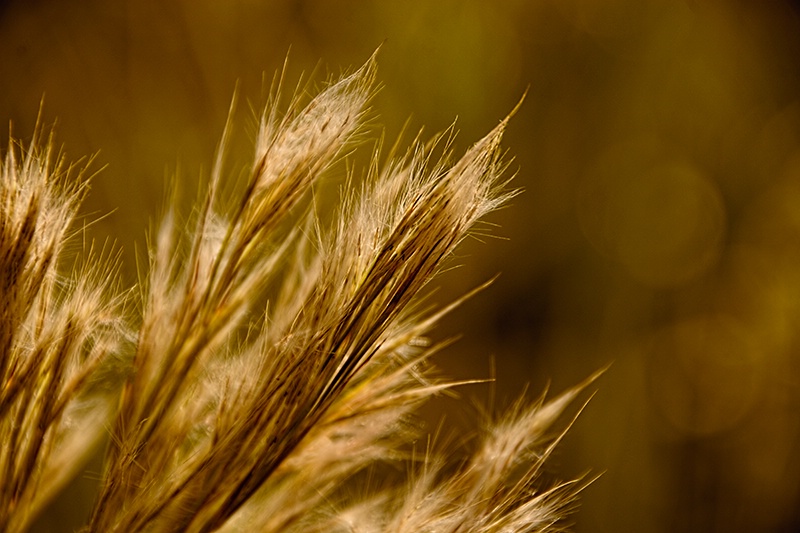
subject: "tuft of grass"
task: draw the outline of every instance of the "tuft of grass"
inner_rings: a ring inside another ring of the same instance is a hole
[[[508,117],[457,159],[453,156],[451,131],[424,143],[416,139],[404,154],[393,147],[384,165],[378,148],[363,185],[351,185],[327,228],[308,209],[312,188],[357,138],[375,85],[375,57],[360,69],[328,85],[302,107],[297,99],[281,114],[279,81],[261,120],[246,183],[235,193],[223,161],[231,125],[226,128],[206,191],[187,225],[172,208],[152,237],[147,267],[137,291],[120,292],[113,253],[89,251],[83,263],[68,269],[68,241],[76,232],[75,217],[87,183],[84,170],[68,168],[38,131],[29,148],[11,143],[0,170],[0,465],[0,531],[25,532],[37,514],[79,471],[98,444],[106,441],[103,474],[85,532],[183,531],[340,532],[538,532],[559,530],[584,481],[542,485],[540,471],[563,432],[550,429],[563,410],[593,378],[550,401],[519,402],[502,419],[488,422],[471,457],[455,465],[446,459],[448,448],[415,451],[413,443],[424,436],[412,415],[423,402],[457,384],[432,377],[429,358],[445,344],[424,340],[439,318],[470,295],[442,309],[424,308],[419,295],[479,219],[516,194],[507,188],[506,167],[500,145]],[[374,484],[381,464],[404,463],[409,476],[398,485]]]

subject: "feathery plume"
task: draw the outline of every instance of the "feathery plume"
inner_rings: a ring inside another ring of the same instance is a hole
[[[73,232],[77,206],[85,190],[84,171],[66,167],[62,158],[53,155],[51,138],[43,150],[38,148],[42,131],[38,127],[28,150],[11,142],[0,169],[0,433],[3,443],[0,454],[0,531],[24,531],[34,516],[77,471],[103,436],[103,424],[111,408],[108,400],[87,394],[92,387],[91,376],[107,358],[120,355],[124,329],[120,297],[114,297],[115,258],[106,253],[90,254],[84,265],[77,265],[66,278],[61,271],[67,267],[66,244]]]
[[[501,142],[508,118],[456,159],[450,130],[426,144],[416,140],[403,157],[393,149],[383,167],[377,150],[363,186],[351,186],[329,228],[313,218],[302,224],[313,184],[324,176],[359,132],[375,84],[375,57],[359,69],[329,84],[303,108],[296,99],[282,115],[278,109],[281,81],[261,119],[247,183],[233,198],[222,198],[227,175],[223,162],[231,125],[226,127],[206,192],[187,231],[175,222],[180,214],[169,210],[152,240],[149,265],[140,293],[141,318],[125,318],[113,271],[96,266],[109,258],[90,253],[85,265],[65,279],[58,274],[85,180],[71,186],[60,160],[53,164],[50,149],[37,151],[37,138],[20,162],[12,145],[3,164],[0,188],[0,277],[3,319],[0,324],[0,428],[8,445],[0,449],[0,526],[7,531],[24,531],[49,498],[69,479],[103,434],[104,423],[110,432],[99,491],[86,532],[172,531],[349,531],[448,531],[452,532],[549,531],[557,527],[583,483],[573,482],[539,487],[539,470],[562,434],[549,428],[587,382],[548,402],[521,403],[488,429],[473,456],[453,471],[432,447],[419,459],[411,443],[423,436],[412,412],[428,399],[457,384],[433,377],[428,360],[447,343],[428,343],[424,338],[440,317],[472,294],[440,310],[422,308],[420,294],[482,217],[516,194],[507,188]],[[382,464],[411,461],[406,485],[369,491],[362,480]],[[106,380],[108,367],[115,368],[127,364],[121,383]]]

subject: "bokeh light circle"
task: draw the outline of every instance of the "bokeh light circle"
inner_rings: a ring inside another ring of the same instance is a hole
[[[632,276],[646,285],[658,288],[678,286],[701,275],[717,262],[726,232],[726,210],[718,187],[695,165],[683,158],[670,156],[657,141],[639,141],[612,147],[598,159],[579,189],[577,203],[578,216],[584,234],[596,249],[615,260]]]

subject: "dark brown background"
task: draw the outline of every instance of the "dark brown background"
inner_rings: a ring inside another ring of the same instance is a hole
[[[127,283],[135,281],[135,251],[143,252],[145,232],[162,207],[166,178],[177,173],[190,192],[211,161],[237,80],[243,102],[263,103],[264,84],[289,53],[289,86],[304,72],[314,81],[362,63],[380,44],[379,78],[384,87],[373,101],[373,124],[385,124],[391,140],[409,115],[412,132],[424,124],[430,133],[445,129],[457,116],[461,149],[492,128],[530,87],[527,99],[505,138],[524,193],[490,219],[502,239],[469,240],[459,254],[460,268],[441,278],[436,300],[443,303],[501,271],[497,284],[457,311],[435,334],[464,333],[464,339],[438,360],[445,373],[459,378],[489,376],[491,356],[496,363],[496,406],[506,405],[529,383],[529,392],[561,390],[613,361],[596,394],[555,457],[550,470],[564,476],[604,472],[583,494],[575,531],[796,531],[800,526],[800,363],[798,359],[800,300],[800,15],[789,1],[568,0],[308,1],[291,0],[31,1],[0,2],[0,120],[12,120],[15,135],[29,139],[43,94],[45,123],[58,119],[58,140],[71,158],[98,153],[92,167],[100,170],[84,208],[90,219],[112,212],[89,229],[92,238],[115,240],[122,248]],[[41,531],[68,530],[86,509],[96,464],[40,522]],[[246,157],[252,115],[241,105],[240,136],[232,155]],[[468,406],[449,418],[456,427],[469,425],[474,413]],[[489,389],[474,387],[463,394],[486,399]]]

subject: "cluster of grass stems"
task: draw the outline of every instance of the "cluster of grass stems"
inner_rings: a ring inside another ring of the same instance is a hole
[[[413,412],[426,400],[457,385],[433,376],[428,359],[444,345],[424,340],[437,319],[461,301],[437,310],[421,304],[420,293],[480,218],[510,198],[500,143],[508,118],[456,160],[451,151],[452,131],[383,156],[378,145],[362,184],[350,184],[331,224],[323,225],[309,207],[312,187],[353,143],[374,90],[375,60],[329,84],[303,106],[296,97],[284,112],[278,112],[282,81],[276,84],[260,123],[246,183],[233,194],[223,158],[230,135],[228,123],[206,188],[191,217],[169,210],[153,235],[139,289],[120,290],[117,254],[84,246],[83,259],[69,261],[79,229],[75,218],[88,181],[84,170],[66,165],[40,127],[29,146],[11,141],[0,171],[0,530],[11,533],[29,530],[34,519],[104,444],[103,470],[93,510],[85,522],[85,532],[187,531],[322,532],[494,532],[559,530],[583,481],[541,484],[542,466],[563,433],[550,428],[583,384],[549,401],[519,402],[505,415],[486,421],[471,452],[455,463],[414,423]],[[401,482],[381,483],[381,466],[400,464]]]

